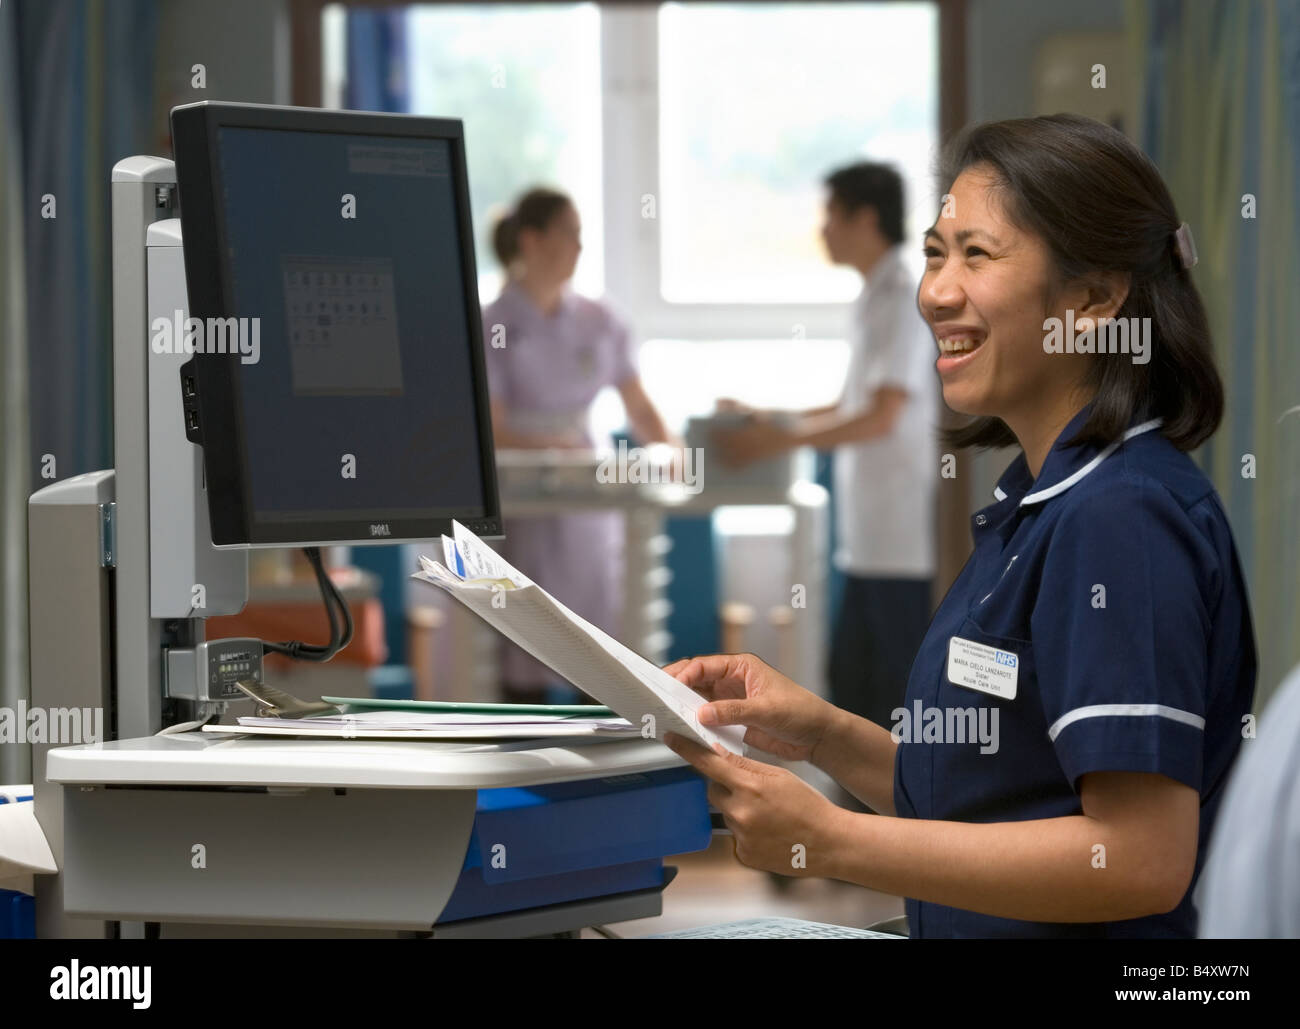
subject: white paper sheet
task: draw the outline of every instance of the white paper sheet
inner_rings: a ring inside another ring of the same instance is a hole
[[[202,731],[216,733],[250,733],[289,736],[318,736],[349,739],[454,739],[499,740],[562,738],[636,738],[639,734],[636,728],[620,717],[563,717],[527,715],[521,716],[486,714],[444,714],[399,710],[374,710],[354,713],[290,719],[256,716],[240,717],[235,725],[205,725]]]
[[[710,747],[717,741],[734,753],[743,753],[743,726],[727,726],[716,730],[699,724],[696,714],[705,699],[649,661],[570,610],[493,552],[491,561],[478,551],[489,549],[465,527],[454,522],[457,550],[464,559],[467,549],[476,553],[474,568],[496,581],[462,579],[437,562],[421,556],[422,571],[413,576],[443,589],[537,659],[627,720],[644,736],[659,738],[669,730]],[[466,559],[467,573],[472,562]]]

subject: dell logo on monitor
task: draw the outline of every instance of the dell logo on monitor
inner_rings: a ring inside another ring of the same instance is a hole
[[[390,527],[388,523],[377,523],[370,525],[370,533],[371,537],[390,536],[392,535]]]

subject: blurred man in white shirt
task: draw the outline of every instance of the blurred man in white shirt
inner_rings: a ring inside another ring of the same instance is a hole
[[[854,304],[850,362],[841,399],[833,405],[804,412],[791,430],[756,411],[750,425],[714,436],[723,462],[740,465],[804,445],[833,451],[837,566],[845,575],[845,590],[833,638],[829,671],[832,702],[886,727],[893,723],[892,711],[902,704],[910,666],[929,622],[934,564],[934,498],[937,473],[935,438],[938,398],[934,341],[916,306],[917,282],[902,259],[904,197],[901,176],[889,165],[862,162],[834,170],[824,181],[828,190],[822,233],[831,261],[855,268],[863,277],[864,289]]]

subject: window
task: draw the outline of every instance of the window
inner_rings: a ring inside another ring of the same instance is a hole
[[[825,172],[858,159],[889,160],[903,173],[907,188],[907,232],[919,252],[919,236],[934,214],[929,165],[937,134],[936,9],[929,3],[831,4],[669,4],[659,11],[660,286],[663,300],[674,303],[844,302],[855,296],[861,282],[852,270],[828,267],[819,235]]]

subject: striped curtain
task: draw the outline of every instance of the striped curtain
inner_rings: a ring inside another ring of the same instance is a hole
[[[0,588],[0,705],[13,707],[27,692],[26,502],[29,493],[54,481],[112,465],[110,171],[120,158],[152,150],[158,6],[154,0],[8,0],[0,5],[0,325],[4,326],[0,410],[5,442],[0,461],[0,523],[4,557]],[[25,747],[0,747],[0,782],[27,781]]]
[[[1300,656],[1300,345],[1295,337],[1300,321],[1300,5],[1293,0],[1199,0],[1135,0],[1130,7],[1133,40],[1145,78],[1141,92],[1141,142],[1167,179],[1182,217],[1192,225],[1200,258],[1193,274],[1207,304],[1228,400],[1224,425],[1198,456],[1226,504],[1250,587],[1260,659],[1257,711]]]
[[[13,709],[26,694],[28,669],[26,530],[26,501],[30,491],[28,469],[28,421],[23,240],[22,143],[18,115],[17,18],[14,4],[0,4],[0,435],[4,443],[0,455],[0,707]],[[29,782],[26,747],[0,746],[0,783]]]

